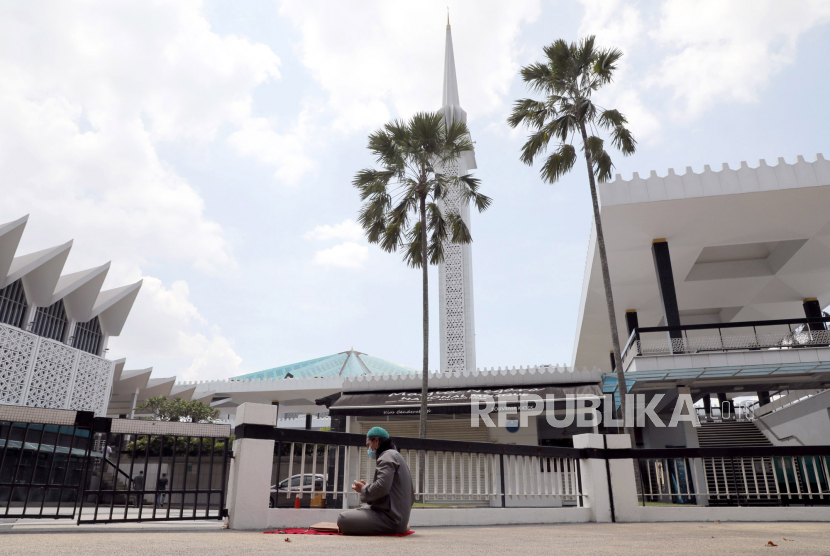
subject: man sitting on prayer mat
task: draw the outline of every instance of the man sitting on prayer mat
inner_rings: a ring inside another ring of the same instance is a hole
[[[366,442],[369,457],[377,461],[373,481],[369,484],[362,480],[355,480],[351,488],[360,494],[360,502],[369,503],[368,507],[345,511],[340,514],[337,522],[340,532],[346,535],[393,535],[407,533],[410,513],[415,500],[412,478],[408,466],[392,442],[387,431],[379,427],[374,427],[368,431]]]

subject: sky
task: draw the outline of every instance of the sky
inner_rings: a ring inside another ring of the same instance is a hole
[[[353,349],[417,369],[421,364],[421,276],[400,258],[368,243],[355,223],[360,201],[350,181],[356,172],[374,163],[366,148],[367,135],[389,120],[440,108],[446,19],[449,6],[461,103],[474,139],[482,191],[494,199],[490,210],[472,217],[477,364],[486,368],[570,363],[592,219],[586,172],[578,167],[554,186],[541,182],[538,169],[518,161],[526,131],[506,126],[513,101],[530,96],[518,74],[520,67],[542,59],[542,48],[560,38],[570,41],[595,33],[599,45],[619,47],[625,54],[613,83],[596,97],[599,105],[625,113],[639,146],[631,157],[610,153],[622,178],[711,166],[767,163],[830,152],[830,70],[830,0],[636,1],[611,0],[395,1],[250,0],[243,2],[183,0],[135,2],[10,0],[0,4],[0,102],[0,223],[30,215],[18,255],[75,240],[64,273],[113,262],[104,288],[145,280],[122,335],[110,340],[107,358],[127,357],[127,369],[154,367],[154,375],[190,380],[220,379]],[[430,369],[439,368],[437,269],[430,268]]]

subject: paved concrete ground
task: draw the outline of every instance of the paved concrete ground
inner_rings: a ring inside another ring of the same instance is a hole
[[[421,528],[414,535],[403,538],[365,538],[299,535],[268,535],[257,532],[241,532],[222,530],[216,522],[77,526],[30,522],[0,526],[0,552],[5,555],[53,556],[133,554],[214,556],[272,554],[289,555],[362,556],[390,551],[396,556],[435,554],[439,555],[512,556],[523,554],[633,555],[746,554],[768,553],[773,554],[830,555],[830,525],[813,523],[742,523],[588,524],[541,526]],[[778,547],[764,547],[768,541],[773,541]]]

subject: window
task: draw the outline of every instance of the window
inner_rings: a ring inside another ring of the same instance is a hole
[[[40,336],[63,342],[68,322],[65,311],[63,301],[59,300],[50,306],[37,308],[37,310],[33,326],[32,332]]]
[[[299,487],[300,485],[300,477],[298,476],[296,476],[291,479],[291,487]]]
[[[103,337],[98,317],[97,316],[86,322],[77,324],[73,336],[72,346],[83,351],[96,355],[100,355],[101,346]]]
[[[23,327],[26,310],[28,308],[22,283],[23,282],[19,279],[0,291],[0,322],[14,326],[19,328]]]
[[[305,475],[304,478],[304,483],[303,481],[304,486],[311,486],[312,482],[312,476],[310,475]]]

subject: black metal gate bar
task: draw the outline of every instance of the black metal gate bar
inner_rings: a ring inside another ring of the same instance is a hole
[[[188,469],[189,461],[190,443],[191,437],[187,437],[185,452],[184,473],[183,486],[186,491],[187,489]],[[182,496],[179,512],[180,517],[184,515],[184,510],[185,496]],[[195,500],[194,502],[194,508],[195,506]],[[171,504],[172,506],[172,499]]]
[[[51,489],[50,486],[55,462],[57,459],[57,447],[60,446],[60,441],[63,427],[58,424],[56,437],[54,445],[53,456],[51,460],[45,483],[44,492],[41,502],[41,505],[39,511],[39,515],[42,516],[46,500]],[[60,498],[59,496],[58,509],[55,514],[59,514]],[[72,442],[70,442],[71,447]]]
[[[202,457],[203,439],[198,437],[198,450],[197,461],[196,484],[196,490],[198,493],[199,489],[201,471],[201,461]],[[196,511],[198,504],[198,494],[197,494],[194,501],[193,508],[193,513],[192,517],[195,518],[196,516]]]

